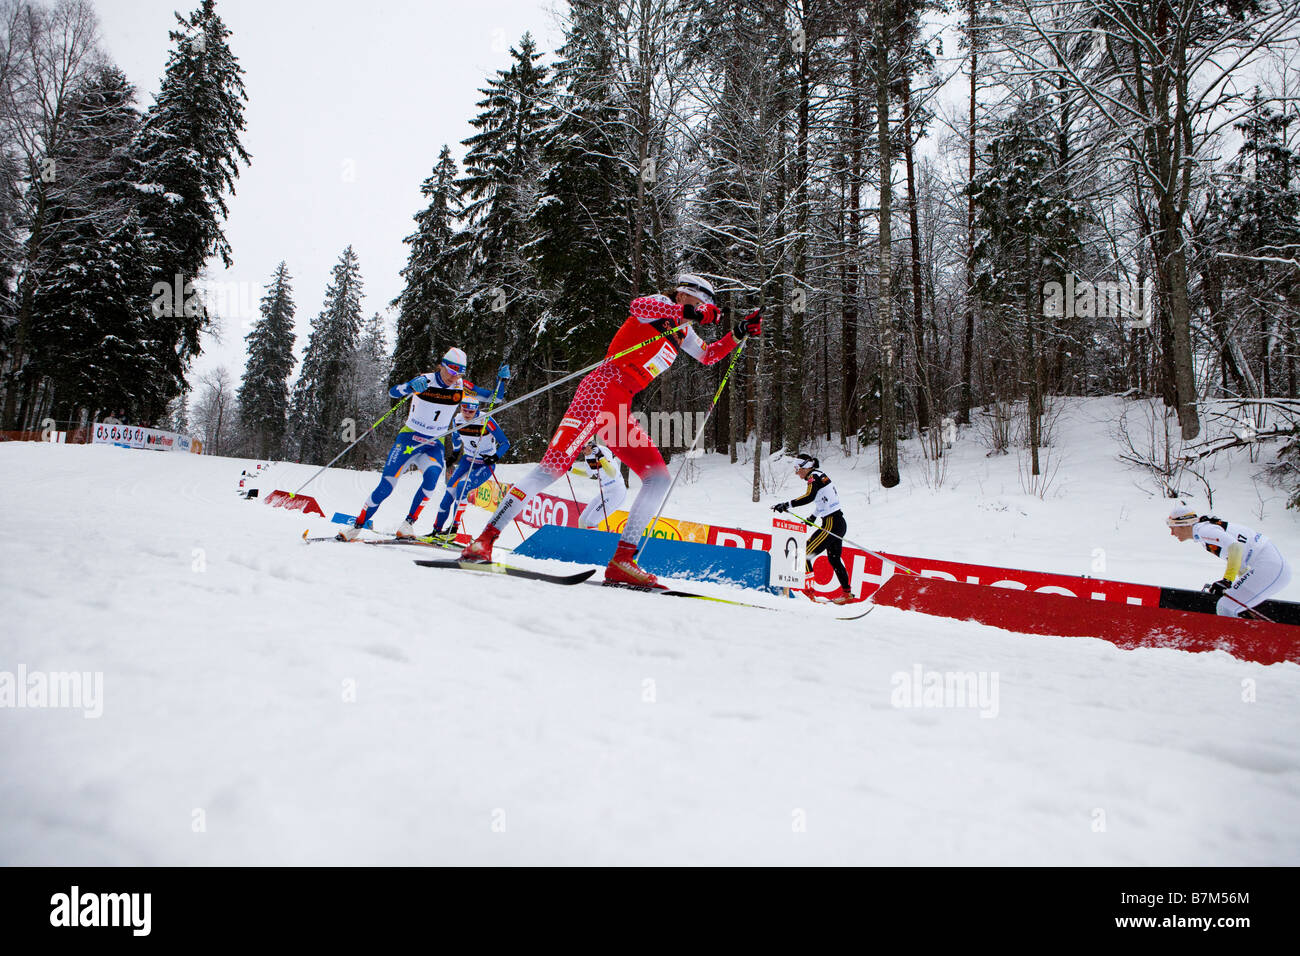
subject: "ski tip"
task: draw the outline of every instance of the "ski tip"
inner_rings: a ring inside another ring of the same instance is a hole
[[[305,540],[309,537],[310,529],[305,529],[301,537]]]
[[[837,616],[836,620],[847,621],[858,620],[863,618],[870,614],[875,609],[876,605],[870,604],[866,610],[860,613],[848,616]]]

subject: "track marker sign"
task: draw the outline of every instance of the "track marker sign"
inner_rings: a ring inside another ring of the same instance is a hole
[[[807,525],[774,516],[772,520],[772,537],[770,553],[770,577],[769,584],[776,587],[801,589],[806,586],[805,558],[807,533]]]

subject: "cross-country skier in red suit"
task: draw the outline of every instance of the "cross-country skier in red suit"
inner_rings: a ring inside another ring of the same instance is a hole
[[[712,365],[731,353],[746,336],[762,334],[761,315],[755,310],[717,341],[707,345],[689,323],[712,324],[721,318],[710,282],[689,273],[678,278],[674,301],[662,294],[637,298],[631,303],[629,316],[611,342],[606,354],[611,358],[660,332],[647,345],[600,365],[584,377],[539,466],[511,488],[481,534],[462,552],[462,560],[491,562],[493,543],[501,532],[526,507],[527,501],[566,473],[590,438],[595,436],[638,475],[643,485],[633,502],[620,543],[604,574],[607,582],[659,588],[655,576],[637,566],[635,556],[641,535],[661,506],[671,481],[662,455],[631,416],[632,398],[671,366],[681,350],[705,365]]]

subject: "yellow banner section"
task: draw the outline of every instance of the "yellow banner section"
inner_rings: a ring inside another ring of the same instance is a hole
[[[469,503],[484,509],[493,513],[504,496],[504,490],[506,486],[498,482],[489,480],[482,484],[472,492],[469,498]]]
[[[703,523],[660,517],[649,536],[660,539],[708,544],[710,540],[710,526]],[[481,485],[470,494],[470,503],[491,512],[495,510],[503,498],[506,486],[489,480]],[[620,510],[609,516],[609,520],[600,522],[599,529],[619,533],[623,532],[628,516],[628,511]]]
[[[648,533],[650,537],[666,540],[702,543],[709,543],[710,525],[689,521],[660,517]],[[605,530],[620,533],[624,530],[629,512],[621,510],[611,515],[607,521],[602,521],[601,528]]]

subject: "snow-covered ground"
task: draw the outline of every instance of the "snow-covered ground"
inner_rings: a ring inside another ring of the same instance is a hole
[[[0,650],[0,693],[5,675],[88,672],[102,693],[79,708],[0,708],[0,864],[836,863],[843,864],[1300,864],[1300,666],[1244,664],[1221,652],[1125,651],[1094,639],[1033,637],[881,607],[861,621],[835,621],[833,609],[790,600],[777,612],[417,568],[412,549],[300,543],[301,531],[327,532],[327,523],[235,497],[242,460],[95,447],[0,443],[0,471],[11,505],[0,533],[0,590],[6,611]],[[1057,428],[1061,471],[1043,499],[1021,492],[1015,455],[989,459],[972,432],[963,432],[937,491],[920,480],[912,442],[899,488],[879,489],[873,453],[854,460],[827,450],[822,463],[842,490],[851,538],[888,551],[1193,587],[1218,577],[1221,565],[1191,545],[1178,546],[1162,524],[1167,504],[1116,458],[1108,434],[1118,401],[1071,402]],[[708,455],[676,489],[667,514],[719,524],[764,527],[769,504],[802,490],[783,465],[771,470],[762,504],[750,503],[751,467]],[[1266,530],[1290,556],[1300,555],[1300,523],[1280,492],[1251,480],[1258,467],[1240,457],[1211,475],[1217,514]],[[328,512],[358,508],[376,477],[334,470],[310,488]],[[907,696],[928,674],[969,675],[982,694],[934,707]],[[376,520],[382,531],[400,522],[416,480],[407,476]],[[295,488],[313,469],[277,464],[263,488]]]

